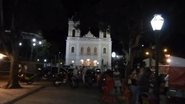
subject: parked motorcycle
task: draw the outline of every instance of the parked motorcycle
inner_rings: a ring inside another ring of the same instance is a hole
[[[60,72],[56,74],[54,79],[53,82],[54,86],[58,87],[62,85],[62,84],[66,84],[67,82],[67,78],[68,76],[66,71],[60,71]]]
[[[35,75],[31,73],[19,73],[18,76],[18,78],[20,82],[24,82],[28,84],[32,84],[34,81]]]
[[[58,67],[46,67],[48,68],[44,68],[41,73],[42,80],[53,80],[56,76],[58,71]]]
[[[63,69],[63,70],[60,71],[56,76],[56,77],[53,82],[54,86],[58,87],[65,84],[65,85],[68,84],[73,88],[77,88],[79,85],[79,79],[75,76],[73,74],[71,70],[69,70],[67,71]]]
[[[90,69],[86,71],[85,78],[85,86],[88,87],[92,87],[94,83],[95,85],[96,81],[96,78],[95,71],[91,69]]]

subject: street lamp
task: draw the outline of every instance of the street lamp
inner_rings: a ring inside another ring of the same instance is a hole
[[[168,50],[169,49],[165,48],[163,50],[164,53],[168,52]]]
[[[115,58],[116,57],[116,53],[114,52],[112,52],[112,57]]]
[[[44,43],[41,41],[39,41],[35,38],[34,37],[31,41],[32,46],[31,44],[31,51],[30,60],[31,62],[33,57],[34,47],[36,47],[38,45],[42,45]]]
[[[163,17],[159,14],[155,14],[152,20],[151,21],[151,25],[154,32],[155,30],[156,34],[156,44],[155,42],[156,46],[156,55],[155,70],[155,76],[156,80],[154,81],[156,81],[155,86],[156,89],[155,89],[157,100],[157,104],[161,103],[159,101],[159,86],[160,88],[159,79],[158,73],[159,71],[159,44],[160,46],[159,41],[159,36],[160,38],[159,32],[162,28],[164,21]]]
[[[150,55],[150,54],[147,50],[145,53],[147,56]]]
[[[0,59],[3,59],[4,57],[8,57],[7,56],[1,53],[0,54]]]
[[[34,39],[33,37],[32,42],[34,42],[35,44],[36,41],[35,37]]]
[[[19,42],[19,46],[22,46],[22,42]]]
[[[170,64],[171,62],[170,54],[165,54],[165,57],[167,64]]]
[[[112,66],[114,71],[115,66],[114,63],[115,65],[115,61],[116,53],[115,52],[112,52]]]
[[[152,64],[151,66],[151,52],[147,51],[146,50],[145,54],[149,59],[149,65],[147,65],[147,67],[151,68]]]
[[[42,41],[39,41],[38,44],[41,45],[42,45]]]
[[[33,53],[33,47],[37,46],[36,45],[36,39],[34,37],[32,40],[31,50],[30,61],[32,61]]]
[[[152,50],[150,48],[150,50],[145,52],[145,54],[149,60],[149,63],[146,67],[152,68]]]
[[[60,67],[61,63],[60,65],[61,61],[61,56],[60,58],[61,54],[60,56],[61,52],[59,52],[58,55],[58,74],[60,71]]]

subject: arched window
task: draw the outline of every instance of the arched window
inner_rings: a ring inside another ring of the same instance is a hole
[[[75,37],[75,29],[73,29],[72,32],[72,37]]]
[[[103,53],[106,54],[106,48],[103,48]]]
[[[104,32],[103,37],[104,38],[106,38],[106,32]]]
[[[94,55],[97,55],[97,48],[95,46],[94,51]]]
[[[74,53],[74,47],[71,47],[71,53]]]
[[[87,55],[90,55],[91,53],[90,47],[88,47],[87,50]]]
[[[80,53],[82,56],[84,52],[84,48],[82,46],[81,49]]]

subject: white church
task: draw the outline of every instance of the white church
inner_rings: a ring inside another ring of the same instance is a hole
[[[99,37],[95,37],[90,31],[86,34],[83,36],[81,36],[81,32],[80,29],[76,28],[79,24],[80,26],[80,21],[76,21],[70,20],[68,22],[68,34],[66,42],[66,50],[65,61],[65,65],[69,65],[85,67],[96,68],[111,68],[111,59],[112,47],[112,43],[110,35],[110,32],[106,31],[106,32],[99,31]]]

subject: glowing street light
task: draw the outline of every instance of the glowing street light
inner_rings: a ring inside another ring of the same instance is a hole
[[[32,61],[34,48],[35,47],[38,45],[42,45],[43,44],[42,41],[39,41],[35,38],[34,37],[31,41],[31,45],[32,43],[31,47],[31,51],[30,55],[31,53],[30,57],[30,61]]]
[[[36,43],[33,43],[32,46],[36,46]]]
[[[166,61],[168,64],[172,61],[171,60],[170,58],[167,58]]]
[[[19,42],[19,46],[22,46],[22,42]]]
[[[116,53],[114,52],[112,52],[112,58],[115,58],[116,57]]]
[[[167,48],[166,47],[163,51],[164,53],[168,52]]]
[[[33,37],[32,42],[36,42],[36,39],[34,38]]]
[[[170,54],[165,54],[165,56],[167,64],[169,64],[171,61]]]
[[[47,62],[47,59],[44,59],[44,62]]]
[[[115,61],[116,53],[114,52],[112,52],[112,62],[113,70],[115,67]]]
[[[8,57],[7,56],[1,53],[0,54],[0,59],[3,59],[4,57]]]
[[[159,68],[159,37],[160,37],[158,32],[161,30],[163,25],[164,21],[163,17],[159,14],[155,14],[152,20],[151,19],[151,24],[153,31],[156,31],[154,32],[158,33],[156,37],[156,55],[155,70],[155,76],[156,80],[155,87],[156,88],[155,91],[156,89],[155,93],[156,91],[157,104],[161,103],[159,101],[159,74],[158,76]]]
[[[33,47],[37,46],[36,45],[36,41],[37,42],[36,38],[33,38],[32,40],[31,53],[30,57],[30,61],[32,61],[33,53]]]
[[[162,28],[164,21],[163,17],[159,14],[155,14],[152,20],[151,19],[151,23],[153,31],[159,30],[159,32]]]
[[[42,41],[37,42],[40,44],[38,45],[42,45]]]
[[[74,64],[74,60],[70,61],[73,63],[71,64]]]
[[[147,51],[144,53],[148,56],[150,53]]]
[[[148,58],[149,56],[149,68],[151,68],[152,64],[152,52],[150,51],[146,51],[145,54]]]

